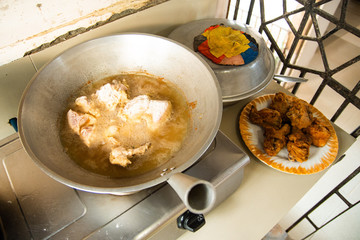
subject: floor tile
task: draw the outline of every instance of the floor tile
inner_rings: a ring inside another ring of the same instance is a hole
[[[358,161],[358,157],[360,154],[360,142],[358,139],[349,149],[346,153],[346,157],[331,168],[314,186],[279,222],[282,228],[286,229],[290,226],[296,221],[307,211],[317,203],[318,201],[335,187],[358,167],[360,166],[360,162]],[[344,188],[342,192],[351,192],[347,195],[350,199],[353,195],[356,200],[358,195],[358,190],[360,183],[360,175],[352,180],[351,185],[347,186],[348,190]],[[357,213],[352,209],[346,214],[354,216],[353,220],[354,221],[359,221],[354,219],[358,219],[360,215],[355,215],[359,213]],[[346,231],[342,227],[342,225],[336,226],[337,219],[331,226],[339,231]],[[298,231],[302,231],[300,227]]]
[[[360,174],[357,174],[357,175],[339,190],[339,191],[351,204],[355,204],[356,202],[360,201]]]
[[[330,240],[358,240],[360,235],[360,223],[359,219],[360,213],[360,203],[345,213],[339,217],[334,221],[328,224],[321,229],[316,232],[311,238],[311,240],[325,240],[323,239]]]
[[[310,212],[309,217],[317,227],[320,227],[342,212],[348,208],[348,207],[337,195],[333,195],[323,203],[311,213]]]
[[[290,231],[288,233],[289,237],[293,239],[302,239],[313,232],[315,229],[307,219],[304,219],[295,227]]]

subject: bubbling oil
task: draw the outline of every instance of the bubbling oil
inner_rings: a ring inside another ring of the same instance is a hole
[[[113,177],[131,177],[140,175],[149,171],[165,163],[175,154],[179,151],[188,133],[190,126],[190,110],[183,92],[173,83],[160,78],[146,74],[121,74],[102,79],[102,80],[87,84],[78,91],[74,95],[68,102],[68,106],[61,120],[61,127],[60,136],[62,144],[67,154],[79,165],[83,168],[97,174]],[[150,99],[171,101],[172,111],[169,119],[163,124],[155,130],[150,130],[147,126],[145,121],[129,123],[118,117],[118,111],[109,112],[104,110],[104,115],[101,110],[102,106],[98,104],[96,108],[100,110],[100,117],[97,117],[96,127],[92,137],[93,144],[90,147],[85,145],[79,136],[69,127],[66,114],[69,109],[81,112],[79,108],[75,103],[75,99],[81,96],[87,96],[89,100],[92,95],[102,86],[107,83],[111,83],[113,80],[127,83],[129,100],[140,95],[148,95]],[[152,147],[143,155],[131,157],[132,164],[126,167],[111,164],[109,160],[109,154],[112,147],[108,144],[104,143],[105,131],[111,126],[116,126],[118,130],[116,134],[116,138],[120,143],[120,145],[126,148],[138,147],[145,143],[150,142]]]

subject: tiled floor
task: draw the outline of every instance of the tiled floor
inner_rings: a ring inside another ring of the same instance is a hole
[[[310,208],[315,204],[345,177],[351,173],[354,169],[360,165],[358,158],[360,151],[360,143],[358,140],[348,151],[346,156],[343,160],[332,167],[323,177],[294,207],[279,223],[277,227],[269,234],[267,239],[274,239],[281,240],[283,235],[278,235],[279,229],[283,231],[292,224]],[[359,220],[360,214],[360,205],[357,205],[306,239],[317,240],[325,239],[329,240],[346,239],[359,239],[360,233],[360,224]],[[336,214],[348,207],[336,196],[333,196],[326,201],[309,216],[312,221],[319,227],[330,219]],[[360,174],[346,185],[339,191],[353,204],[360,200]],[[287,234],[288,238],[296,240],[303,238],[315,230],[306,219],[304,220]],[[275,238],[269,238],[275,236]]]

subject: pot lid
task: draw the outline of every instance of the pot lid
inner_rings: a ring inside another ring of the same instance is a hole
[[[250,97],[260,91],[268,85],[273,77],[275,69],[275,63],[274,58],[271,52],[267,47],[265,42],[261,35],[250,27],[246,25],[239,24],[234,21],[220,18],[212,18],[208,19],[196,20],[180,26],[170,33],[169,38],[179,42],[194,50],[193,45],[195,37],[200,34],[206,29],[213,25],[222,24],[244,32],[248,34],[255,39],[258,45],[258,55],[255,60],[247,64],[239,66],[228,66],[216,64],[200,53],[196,52],[198,54],[207,62],[214,72],[220,84],[222,92],[222,99],[224,103],[236,101]]]

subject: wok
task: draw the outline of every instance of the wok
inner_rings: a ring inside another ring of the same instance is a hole
[[[214,203],[215,195],[214,190],[210,183],[185,176],[181,172],[195,163],[206,150],[216,135],[221,121],[222,109],[221,91],[215,75],[209,66],[196,54],[186,47],[172,40],[155,35],[136,33],[126,33],[92,40],[78,45],[62,53],[39,70],[29,83],[24,92],[20,104],[18,114],[19,133],[21,141],[27,153],[44,172],[56,180],[71,187],[82,190],[97,193],[120,194],[130,194],[167,181],[174,186],[188,208],[194,212],[207,212]],[[69,97],[81,87],[90,81],[96,81],[118,73],[145,72],[163,78],[176,84],[184,93],[188,102],[196,106],[191,113],[192,128],[183,146],[170,160],[163,165],[139,176],[124,178],[113,178],[95,174],[80,167],[65,153],[59,137],[59,119],[66,109],[66,103]],[[201,195],[192,199],[188,198],[194,195]],[[195,201],[195,205],[188,203]]]

